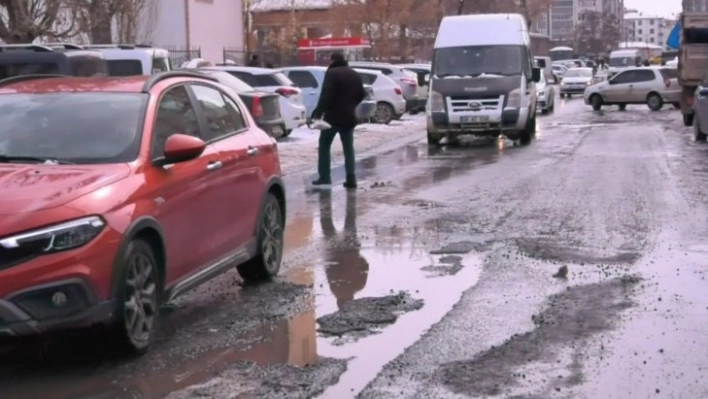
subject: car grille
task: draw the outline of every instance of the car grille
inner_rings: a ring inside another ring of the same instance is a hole
[[[279,102],[279,96],[265,96],[261,98],[261,105],[263,109],[263,117],[266,119],[276,119],[281,117]]]
[[[502,100],[502,96],[487,96],[469,97],[451,96],[449,102],[450,106],[453,112],[465,112],[471,110],[469,103],[476,102],[480,103],[481,108],[478,110],[495,110],[499,108],[499,105]]]
[[[36,252],[25,249],[19,248],[8,249],[0,246],[0,270],[5,269],[30,260],[36,257]]]

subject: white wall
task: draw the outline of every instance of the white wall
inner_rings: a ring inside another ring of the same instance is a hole
[[[215,63],[223,62],[223,48],[243,48],[243,27],[242,0],[190,0],[190,36],[192,46],[200,46],[202,58]]]
[[[156,0],[158,3],[155,15],[142,18],[141,22],[142,30],[146,32],[149,37],[148,41],[155,45],[164,46],[173,46],[183,48],[186,46],[186,25],[184,0]]]

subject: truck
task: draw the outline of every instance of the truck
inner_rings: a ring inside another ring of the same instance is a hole
[[[533,56],[542,56],[544,57],[549,55],[550,45],[550,38],[549,36],[537,33],[529,33],[531,43],[532,51]]]
[[[681,109],[684,126],[692,126],[694,117],[693,107],[695,91],[703,79],[708,69],[708,13],[704,7],[699,11],[695,11],[695,2],[683,0],[683,11],[680,17],[680,41],[678,57],[678,79],[681,86]]]
[[[497,137],[503,135],[512,140],[528,144],[536,133],[537,89],[535,84],[541,81],[541,69],[534,66],[534,60],[528,56],[533,50],[525,17],[519,14],[473,14],[443,17],[434,44],[433,60],[429,84],[429,95],[426,109],[427,141],[430,146],[441,146],[443,140],[453,144],[462,135]]]

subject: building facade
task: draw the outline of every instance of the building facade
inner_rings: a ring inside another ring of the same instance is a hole
[[[156,0],[158,10],[155,15],[143,16],[141,23],[146,42],[166,48],[179,60],[199,57],[211,62],[218,63],[223,62],[225,49],[242,49],[244,45],[243,9],[242,0]],[[238,62],[244,60],[233,60]]]
[[[624,7],[624,0],[553,0],[550,6],[547,19],[548,23],[547,31],[551,39],[554,43],[570,46],[573,46],[576,40],[575,34],[577,26],[583,19],[583,15],[587,12],[597,12],[611,18],[616,18],[616,23],[621,26]]]
[[[666,47],[666,42],[668,37],[676,22],[676,20],[659,17],[657,16],[645,15],[634,10],[628,10],[624,17],[625,41],[632,42],[642,42],[659,45]]]

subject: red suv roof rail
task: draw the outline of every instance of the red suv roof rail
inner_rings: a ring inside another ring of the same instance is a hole
[[[182,70],[175,70],[171,71],[168,71],[153,75],[147,80],[143,86],[141,91],[144,93],[148,93],[155,85],[164,80],[174,78],[192,78],[203,79],[208,80],[214,82],[218,82],[218,79],[199,72],[193,72]]]
[[[44,75],[40,74],[35,74],[31,75],[21,75],[8,78],[0,80],[0,87],[8,84],[19,83],[17,82],[36,80],[42,79],[57,78],[63,78],[72,77],[67,75],[53,74],[46,74]]]

